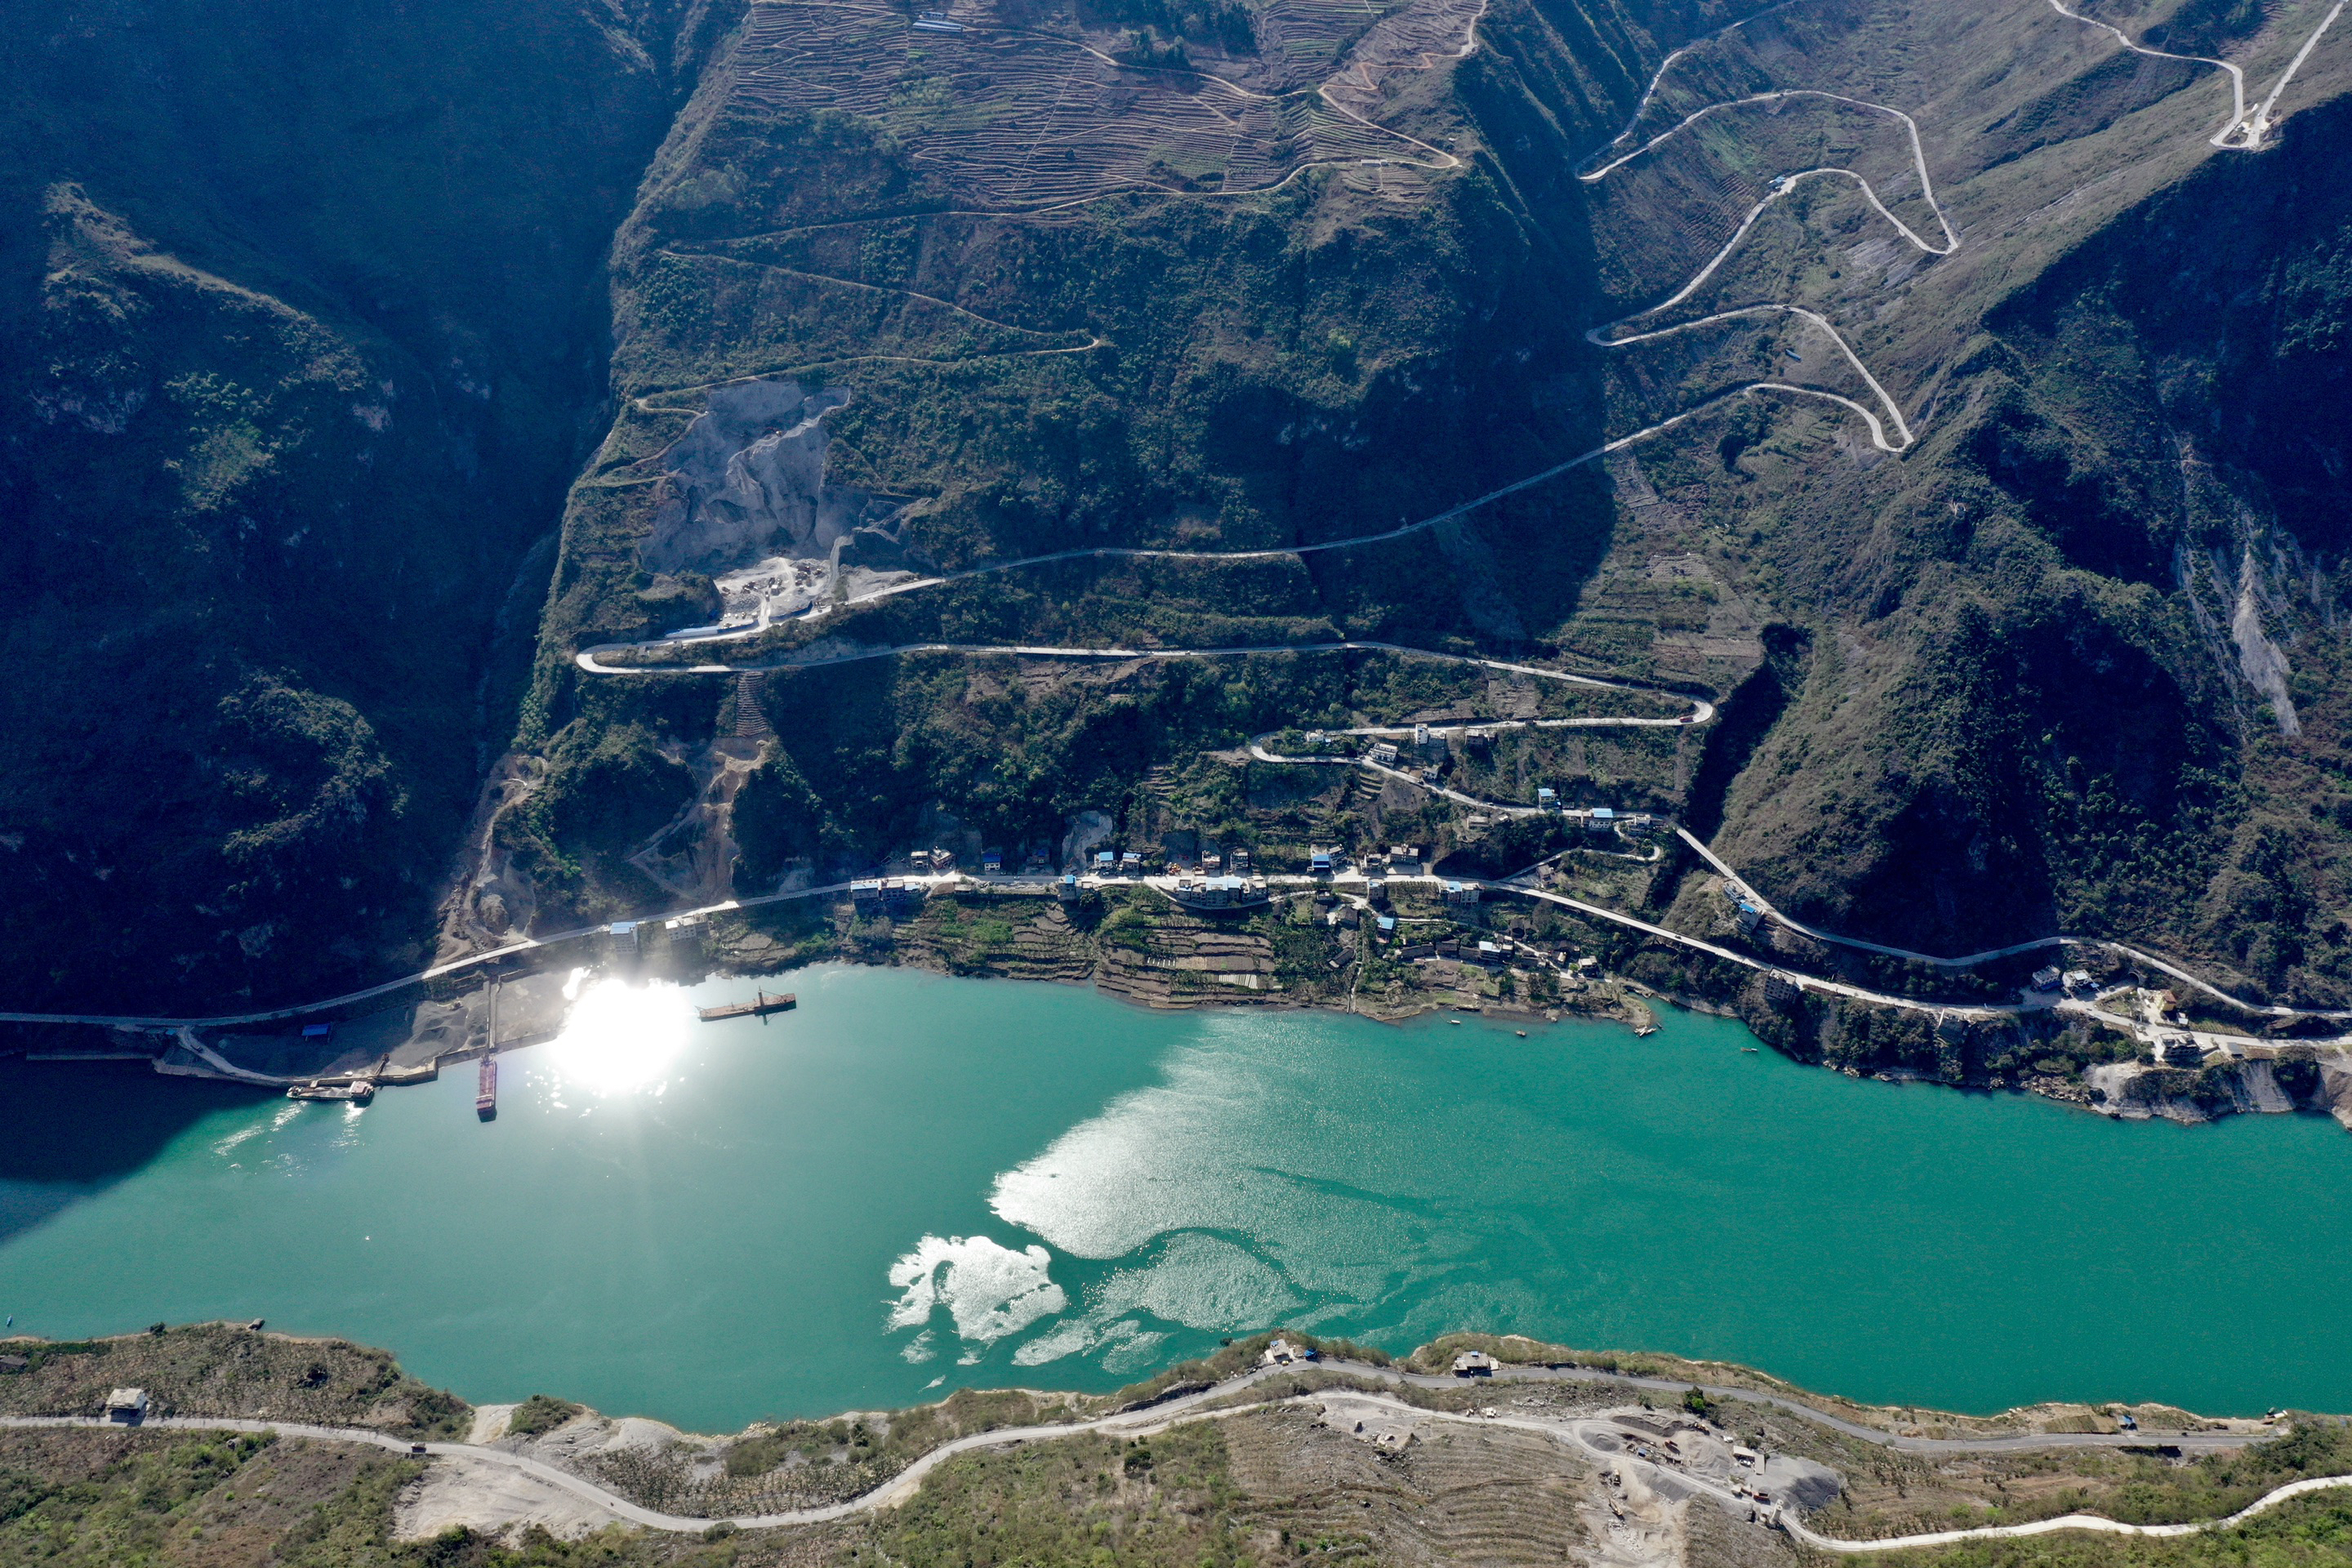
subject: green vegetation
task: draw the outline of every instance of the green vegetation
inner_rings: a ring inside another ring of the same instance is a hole
[[[1074,1438],[1005,1454],[960,1458],[936,1470],[912,1502],[885,1517],[845,1558],[851,1568],[894,1561],[917,1568],[959,1568],[973,1563],[1088,1563],[1099,1565],[1257,1564],[1276,1555],[1244,1508],[1245,1500],[1231,1479],[1223,1435],[1215,1423],[1198,1423],[1130,1444],[1106,1437]]]
[[[663,6],[626,20],[593,5],[444,3],[321,14],[303,5],[202,3],[109,13],[74,2],[53,13],[54,44],[13,57],[0,149],[0,395],[16,435],[0,452],[10,524],[0,548],[0,632],[21,675],[0,698],[0,817],[13,889],[0,913],[8,1005],[148,1013],[164,986],[177,1013],[321,994],[415,967],[428,942],[436,885],[476,795],[483,746],[503,742],[550,555],[532,556],[579,455],[577,419],[603,398],[591,285],[626,195],[670,117],[666,62],[692,55]]]
[[[2286,1481],[2352,1473],[2352,1441],[2340,1421],[2304,1416],[2291,1433],[2241,1451],[2184,1461],[2159,1458],[2154,1446],[2138,1452],[2038,1453],[1972,1463],[1965,1472],[1885,1453],[1843,1455],[1836,1461],[1858,1484],[1815,1521],[1823,1531],[1850,1539],[1874,1538],[1937,1530],[2017,1524],[2082,1510],[2136,1525],[2200,1521],[2229,1517]],[[2352,1507],[2339,1493],[2323,1492],[2261,1514],[2238,1531],[2168,1542],[2073,1535],[2036,1538],[2052,1555],[2019,1557],[2002,1552],[2011,1542],[1976,1542],[1935,1552],[1929,1560],[1972,1562],[2121,1562],[2297,1561],[2296,1551],[2335,1547],[2332,1562],[2352,1540]]]
[[[55,1342],[26,1339],[0,1340],[5,1352],[26,1358],[27,1370],[0,1378],[0,1414],[96,1415],[111,1388],[134,1385],[148,1390],[155,1415],[276,1417],[312,1424],[363,1426],[410,1437],[460,1436],[469,1426],[470,1410],[462,1401],[409,1377],[388,1352],[338,1341],[298,1339],[215,1322],[89,1342]]]
[[[1916,1564],[1922,1568],[2236,1568],[2255,1563],[2266,1568],[2341,1563],[2352,1555],[2352,1503],[2343,1502],[2341,1493],[2326,1493],[2288,1502],[2234,1530],[2173,1541],[2073,1532],[2017,1541],[1973,1542],[1920,1552],[1861,1555],[1848,1560],[1879,1568]]]
[[[30,520],[0,545],[0,626],[24,679],[0,699],[0,840],[26,891],[0,905],[12,1002],[158,1012],[329,990],[424,963],[453,849],[500,748],[520,753],[488,839],[545,931],[869,870],[927,837],[1052,860],[1081,812],[1154,858],[1215,842],[1291,869],[1313,845],[1424,844],[1446,872],[1493,876],[1551,858],[1558,888],[1699,935],[1720,925],[1710,879],[1676,849],[1653,866],[1539,820],[1486,823],[1402,781],[1248,757],[1252,735],[1420,720],[1665,717],[1674,703],[1378,654],[1090,664],[931,654],[744,676],[592,677],[572,658],[719,615],[719,576],[768,552],[926,573],[1097,545],[1246,552],[1355,538],[1433,515],[1717,397],[1671,432],[1386,544],[1299,557],[1060,562],[783,617],[726,652],[760,662],[825,643],[1281,647],[1349,638],[1513,657],[1722,700],[1714,726],[1515,730],[1418,759],[1466,795],[1679,815],[1790,913],[1831,929],[1948,953],[2065,929],[2154,946],[2262,999],[2352,1002],[2352,647],[2344,632],[2352,208],[2332,152],[2348,112],[2319,75],[2261,158],[2211,153],[2210,73],[2092,47],[2052,54],[2042,11],[1986,22],[1907,0],[1734,31],[1690,56],[1643,121],[1804,73],[1820,90],[1964,82],[1927,150],[1942,200],[1983,215],[1950,263],[1887,238],[1883,211],[1931,226],[1899,137],[1825,101],[1726,115],[1596,184],[1567,174],[1618,130],[1656,58],[1732,15],[1643,0],[1500,0],[1463,58],[1360,13],[1219,0],[1087,0],[1072,22],[916,35],[889,8],[453,5],[331,17],[206,1],[122,27],[68,5],[58,38],[12,67],[0,387],[30,436],[0,450],[0,487]],[[1764,992],[1744,970],[1543,914],[1508,917],[1645,984],[1729,1002],[1778,1047],[1842,1068],[2077,1092],[2118,1043],[2080,1029],[1932,1027],[1921,1017]],[[960,972],[1069,976],[1100,959],[1152,1002],[1247,997],[1221,980],[1149,981],[1196,929],[1116,900],[1053,922],[991,906],[745,921],[740,955],[904,957]],[[1800,318],[1597,351],[1584,332],[1687,277],[1689,246],[1771,170],[1851,163],[1894,193],[1882,211],[1835,181],[1790,192],[1708,288],[1821,311],[1893,391],[1918,434],[1893,457],[1831,403],[1731,394],[1770,373],[1784,389],[1863,391]],[[835,402],[734,542],[680,543],[700,501],[675,444],[761,377]],[[1412,973],[1294,910],[1234,923],[1286,1002],[1408,996]],[[2263,6],[2197,0],[2125,19],[2167,47],[2280,51]],[[1913,998],[1989,1000],[2017,979],[1801,951],[1781,956]],[[1576,987],[1546,973],[1443,979],[1512,1005],[1575,1005]],[[672,670],[710,656],[686,643],[613,657]],[[2227,1086],[2194,1074],[2149,1086],[2218,1106]],[[723,765],[750,775],[705,812],[686,810]]]
[[[2266,357],[2332,352],[2345,209],[2306,134],[2263,159],[2195,163],[2188,75],[2088,67],[2064,79],[1979,83],[2004,115],[1955,139],[1948,184],[1998,165],[2066,191],[2142,148],[2110,144],[2126,117],[2164,115],[2158,195],[2070,218],[2015,268],[1990,268],[1893,335],[1852,328],[1895,384],[1948,375],[1901,461],[1850,461],[1850,421],[1820,405],[1751,398],[1633,452],[1619,478],[1588,468],[1394,545],[1300,560],[1068,562],[871,603],[738,647],[755,658],[812,641],[1234,644],[1366,637],[1523,655],[1729,697],[1715,731],[1512,731],[1442,762],[1449,785],[1488,796],[1682,813],[1801,917],[1938,952],[2064,928],[2149,942],[2271,994],[2334,995],[2333,718],[2324,675],[2296,674],[2301,736],[2278,738],[2217,637],[2237,584],[2167,576],[2178,544],[2230,566],[2323,548],[2340,468],[2243,418],[2216,435],[2247,481],[2171,500],[2172,451],[2147,431],[2191,428],[2225,375],[2284,388]],[[1556,172],[1614,129],[1596,97],[1528,62],[1559,48],[1552,9],[1512,3],[1484,16],[1485,48],[1388,122],[1496,151],[1384,201],[1328,172],[1224,204],[1129,192],[1067,206],[1052,224],[979,220],[957,174],[981,93],[948,43],[887,50],[842,22],[849,110],[808,109],[784,86],[689,110],[692,146],[647,189],[615,252],[616,369],[625,387],[687,389],[623,409],[572,504],[523,739],[551,763],[546,799],[500,824],[555,924],[624,910],[647,889],[618,858],[682,791],[653,759],[690,754],[714,733],[712,688],[583,679],[565,656],[582,642],[641,635],[649,587],[636,556],[657,504],[643,477],[718,378],[790,371],[836,386],[825,479],[903,499],[913,544],[943,568],[1101,542],[1234,550],[1340,536],[1428,513],[1777,361],[1778,337],[1593,362],[1570,330],[1683,259],[1670,216],[1693,198],[1641,179],[1711,179],[1702,143],[1573,198]],[[1433,844],[1463,873],[1510,871],[1567,843],[1532,824],[1479,832],[1414,791],[1233,760],[1250,733],[1408,718],[1650,712],[1655,700],[1531,691],[1423,661],[1310,657],[1111,668],[928,657],[759,677],[756,701],[778,738],[736,803],[745,878],[868,870],[941,809],[985,842],[1053,849],[1077,811],[1109,812],[1124,842],[1189,833],[1283,858],[1319,842]],[[1909,1019],[1754,1005],[1759,1027],[1796,1054],[1862,1069],[2074,1085],[2113,1048],[2095,1037],[1929,1038]],[[1790,289],[1853,323],[1872,217],[1844,195],[1808,187],[1738,260],[1742,288]],[[1893,62],[1930,78],[1986,47],[1938,12],[1899,5],[1872,30],[1806,22],[1797,35],[1825,80],[1878,81]],[[2261,228],[2275,282],[2236,294],[2217,250],[2195,289],[2125,276],[2148,233],[2244,227],[2263,201],[2298,216]],[[2277,565],[2256,597],[2289,621],[2295,672],[2332,667],[2330,579]],[[1205,12],[1106,10],[1146,54],[1243,36]],[[1945,1000],[1998,994],[2011,981],[1822,961],[1874,984]],[[940,921],[938,962],[986,970],[1013,934],[995,924]],[[1746,981],[1679,954],[1643,953],[1643,979],[1730,999]],[[1811,111],[1735,129],[1758,167],[1826,133]],[[2239,36],[2254,14],[2205,6],[2167,19],[2183,37]],[[1676,915],[1684,868],[1666,866],[1619,907]],[[1324,965],[1279,927],[1277,974],[1303,984]],[[2254,494],[2276,495],[2276,533],[2241,532]],[[1636,16],[1593,5],[1573,25],[1610,37]],[[1141,953],[1149,934],[1120,913],[1101,939]],[[1591,938],[1612,963],[1638,958],[1621,932]],[[763,63],[776,38],[755,28],[734,47]],[[2197,289],[2244,308],[2180,313]],[[1769,77],[1744,34],[1721,51]],[[2158,384],[2154,363],[2203,367]]]
[[[534,1394],[516,1406],[509,1415],[506,1426],[508,1435],[529,1437],[551,1431],[581,1413],[583,1407],[576,1404],[544,1394]]]
[[[0,1561],[68,1568],[723,1568],[746,1560],[727,1547],[614,1529],[567,1543],[532,1528],[510,1544],[460,1528],[423,1542],[392,1541],[394,1500],[426,1467],[372,1450],[299,1440],[121,1432],[0,1432]]]
[[[490,1534],[456,1526],[423,1541],[394,1541],[396,1507],[430,1467],[372,1448],[283,1437],[109,1427],[0,1431],[0,1563],[211,1568],[740,1568],[791,1563],[830,1568],[1080,1563],[1126,1568],[1263,1568],[1301,1557],[1362,1556],[1381,1562],[1474,1530],[1483,1555],[1557,1550],[1579,1506],[1599,1506],[1590,1471],[1557,1441],[1475,1426],[1423,1432],[1407,1450],[1381,1454],[1317,1416],[1314,1398],[1268,1412],[1260,1402],[1356,1386],[1361,1380],[1328,1363],[1297,1364],[1216,1403],[1225,1413],[1135,1438],[1085,1434],[947,1459],[903,1505],[824,1525],[774,1531],[640,1531],[615,1526],[566,1542],[533,1525]],[[2116,1429],[2117,1406],[2045,1407],[1984,1419],[1868,1406],[1811,1395],[1747,1368],[1662,1356],[1580,1352],[1515,1337],[1457,1334],[1419,1348],[1406,1365],[1443,1371],[1461,1349],[1483,1349],[1508,1363],[1556,1363],[1658,1379],[1656,1391],[1601,1383],[1381,1384],[1382,1394],[1423,1410],[1466,1414],[1497,1403],[1559,1416],[1633,1403],[1714,1421],[1755,1446],[1832,1467],[1845,1489],[1811,1522],[1849,1540],[2045,1518],[2079,1509],[2137,1523],[2224,1517],[2287,1480],[2352,1470],[2352,1428],[2336,1417],[2294,1416],[2276,1438],[2183,1462],[2165,1448],[2168,1434],[2204,1424],[2183,1412],[2135,1407],[2147,1441],[2117,1449],[2037,1449],[1917,1456],[1875,1445],[1746,1394],[1769,1393],[1869,1425],[1945,1436]],[[650,1505],[702,1515],[835,1500],[868,1489],[949,1440],[1009,1426],[1057,1424],[1193,1390],[1253,1367],[1275,1335],[1260,1332],[1107,1398],[964,1389],[935,1405],[757,1426],[717,1448],[717,1481],[678,1450],[591,1458],[603,1479]],[[2168,1542],[2072,1535],[1971,1544],[1927,1557],[1957,1563],[2290,1564],[2341,1563],[2352,1540],[2352,1500],[2327,1491],[2282,1507],[2235,1531]],[[94,1363],[169,1389],[217,1383],[223,1346],[205,1331],[169,1331],[115,1341],[14,1343],[32,1365],[0,1386]],[[519,1430],[550,1430],[580,1406],[539,1394],[518,1409]],[[1286,1330],[1280,1337],[1335,1357],[1387,1365],[1380,1352]],[[1692,1561],[1717,1560],[1712,1509],[1687,1520]],[[380,1353],[329,1342],[282,1343],[385,1365]],[[1775,1549],[1779,1539],[1757,1531],[1744,1544]]]

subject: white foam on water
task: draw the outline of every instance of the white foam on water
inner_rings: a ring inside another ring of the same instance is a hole
[[[942,1238],[925,1235],[916,1247],[891,1266],[888,1282],[902,1293],[890,1310],[889,1330],[921,1327],[943,1305],[949,1311],[960,1338],[982,1348],[1024,1329],[1040,1319],[1066,1310],[1066,1291],[1049,1278],[1050,1254],[1042,1245],[1013,1251],[985,1237]]]

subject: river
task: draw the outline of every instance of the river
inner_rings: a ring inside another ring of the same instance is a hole
[[[2199,1128],[2118,1123],[2039,1100],[1853,1080],[1759,1052],[1736,1023],[1672,1012],[1646,1040],[1614,1024],[1421,1020],[1401,1026],[1308,1011],[1142,1012],[1085,990],[827,965],[786,976],[801,1006],[770,1022],[695,1023],[691,1005],[749,995],[754,982],[589,990],[562,1040],[504,1056],[499,1119],[477,1122],[470,1068],[358,1109],[260,1099],[221,1087],[10,1062],[0,1075],[0,1306],[23,1331],[58,1338],[220,1317],[391,1346],[413,1373],[479,1403],[548,1392],[698,1429],[919,1402],[961,1384],[1113,1388],[1235,1333],[1282,1323],[1402,1349],[1454,1328],[1741,1361],[1825,1392],[1979,1412],[2044,1399],[2158,1399],[2212,1413],[2352,1408],[2352,1370],[2327,1325],[2352,1291],[2352,1140],[2323,1118],[2241,1118]]]

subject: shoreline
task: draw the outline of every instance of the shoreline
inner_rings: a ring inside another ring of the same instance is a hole
[[[1899,1061],[1844,1061],[1790,1037],[1788,1016],[1823,1015],[1834,1029],[1847,1013],[1867,1018],[1901,998],[1810,994],[1774,974],[1726,996],[1687,981],[1736,982],[1738,973],[1691,971],[1654,941],[1622,944],[1612,967],[1506,935],[1505,920],[1546,896],[1519,879],[1472,884],[1499,900],[1422,918],[1438,923],[1460,914],[1459,935],[1503,938],[1478,962],[1423,956],[1381,994],[1360,994],[1372,905],[1345,879],[1301,878],[1278,891],[1272,911],[1308,898],[1353,921],[1338,938],[1328,975],[1278,974],[1258,921],[1195,913],[1130,883],[1088,881],[1084,911],[1030,878],[987,883],[952,875],[922,880],[920,904],[863,920],[847,884],[799,889],[698,917],[692,952],[617,951],[614,927],[593,928],[460,961],[395,1005],[333,1019],[343,1038],[305,1058],[281,1037],[223,1034],[207,1042],[194,1025],[94,1030],[91,1025],[48,1025],[68,1040],[28,1039],[18,1054],[35,1062],[149,1059],[158,1073],[280,1089],[374,1090],[434,1080],[441,1068],[555,1038],[569,1007],[546,994],[560,976],[771,979],[825,960],[912,968],[967,978],[1033,979],[1085,986],[1153,1011],[1210,1007],[1319,1008],[1388,1023],[1454,1009],[1527,1025],[1580,1016],[1644,1027],[1651,1001],[1738,1022],[1765,1047],[1795,1062],[1881,1081],[2035,1096],[2117,1120],[2197,1124],[2236,1113],[2326,1114],[2352,1131],[2352,1055],[2339,1044],[2240,1037],[2182,1068],[2147,1053],[2076,1061],[2069,1072],[1949,1074]],[[1929,1009],[1937,1037],[2010,1034],[2028,1046],[2059,1014],[1954,1005]],[[1026,917],[1016,951],[961,951],[953,938],[975,909],[1002,926],[1014,912]],[[1511,988],[1549,985],[1549,996],[1497,994],[1507,976]],[[461,987],[454,976],[486,964],[491,978]],[[317,1010],[284,1009],[270,1017],[313,1018]]]
[[[1741,1365],[1642,1353],[1583,1352],[1515,1336],[1451,1333],[1399,1356],[1291,1331],[1261,1331],[1107,1395],[968,1388],[933,1404],[696,1435],[636,1416],[613,1417],[555,1397],[473,1407],[407,1379],[383,1352],[216,1322],[89,1342],[0,1341],[15,1361],[0,1393],[0,1427],[16,1433],[222,1432],[387,1449],[413,1463],[394,1513],[408,1539],[467,1530],[555,1529],[573,1537],[615,1523],[671,1534],[800,1530],[878,1517],[910,1504],[942,1467],[1036,1445],[1112,1439],[1100,1452],[1131,1477],[1150,1464],[1145,1443],[1184,1427],[1240,1426],[1315,1446],[1365,1444],[1388,1463],[1411,1462],[1416,1444],[1485,1443],[1484,1433],[1539,1443],[1565,1482],[1615,1508],[1648,1498],[1709,1500],[1729,1518],[1818,1551],[1892,1551],[2070,1530],[2176,1537],[2235,1528],[2255,1513],[2314,1491],[2349,1485],[2341,1418],[2273,1411],[2263,1418],[2209,1417],[2158,1405],[2039,1405],[1976,1416],[1824,1396]],[[1917,1531],[1949,1516],[1889,1498],[1874,1455],[1956,1457],[1993,1474],[1991,1521],[1970,1528]],[[341,1405],[298,1415],[270,1407],[291,1394],[303,1360],[320,1354],[381,1364],[406,1400],[391,1410]],[[2243,1471],[2231,1492],[2179,1487],[2126,1521],[2107,1517],[2133,1482],[2225,1458]],[[2079,1469],[2068,1512],[2000,1492],[2000,1466]],[[236,1388],[188,1382],[190,1369],[234,1347],[248,1373]],[[152,1384],[155,1394],[126,1419],[97,1390],[128,1375]],[[1679,1535],[1685,1513],[1655,1520]]]

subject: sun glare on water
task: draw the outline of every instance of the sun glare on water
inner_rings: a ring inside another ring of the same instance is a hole
[[[695,1013],[682,987],[660,983],[631,984],[614,978],[592,984],[577,997],[561,1034],[548,1046],[546,1060],[563,1088],[603,1097],[634,1093],[659,1086],[686,1042]]]

